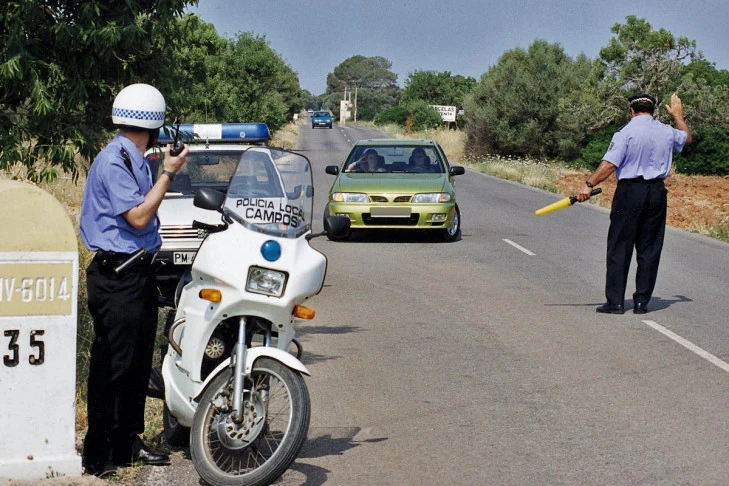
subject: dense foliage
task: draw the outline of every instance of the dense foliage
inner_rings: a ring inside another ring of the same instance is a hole
[[[682,97],[686,119],[694,134],[694,143],[676,157],[676,170],[693,174],[729,174],[729,72],[717,69],[698,52],[695,42],[672,34],[664,29],[654,30],[645,19],[628,16],[624,24],[617,24],[611,29],[614,35],[600,52],[599,58],[592,61],[581,55],[574,61],[566,57],[559,46],[536,40],[528,50],[517,49],[506,52],[469,93],[464,104],[467,118],[468,150],[475,155],[490,153],[521,156],[557,157],[591,169],[598,165],[616,128],[630,120],[626,98],[636,92],[649,92],[660,101],[655,115],[661,121],[670,122],[663,105],[668,103],[671,93],[676,92]]]
[[[77,169],[74,158],[77,153],[86,158],[93,157],[104,138],[103,128],[110,128],[110,101],[118,87],[138,81],[150,82],[164,78],[166,69],[154,47],[167,41],[168,25],[188,6],[196,0],[128,0],[124,2],[61,0],[9,0],[0,6],[0,133],[0,168],[7,168],[19,161],[29,169],[29,177],[36,180],[52,179],[55,173],[52,168],[38,162],[47,160],[75,173]]]
[[[416,71],[409,74],[402,92],[402,102],[406,103],[417,100],[421,100],[433,105],[455,106],[462,109],[465,96],[478,82],[473,78],[460,75],[453,75],[449,72],[425,71]]]
[[[375,125],[396,124],[405,127],[406,132],[422,131],[439,127],[442,123],[442,118],[439,112],[424,100],[414,99],[396,106],[391,107],[381,112],[375,117],[374,121]]]
[[[110,115],[113,98],[122,87],[137,81],[156,85],[166,97],[171,118],[188,122],[219,121],[262,121],[275,131],[302,109],[304,102],[297,75],[268,44],[265,37],[242,33],[231,39],[220,38],[212,26],[191,15],[182,16],[184,8],[197,0],[128,0],[124,2],[53,0],[46,1],[14,0],[0,6],[0,132],[0,169],[6,169],[19,162],[28,169],[28,177],[33,180],[51,180],[56,176],[55,166],[77,174],[79,158],[91,161],[112,130]]]
[[[590,62],[582,56],[575,61],[565,54],[561,46],[537,40],[526,50],[519,48],[509,51],[502,55],[496,65],[489,69],[465,99],[464,107],[468,123],[469,151],[475,154],[494,153],[536,157],[555,156],[558,151],[558,130],[557,123],[559,100],[577,88],[588,71]]]

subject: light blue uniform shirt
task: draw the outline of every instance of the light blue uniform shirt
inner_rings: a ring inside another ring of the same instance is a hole
[[[141,204],[152,186],[152,178],[148,165],[135,145],[124,135],[118,134],[98,155],[92,164],[87,179],[82,204],[80,220],[80,233],[85,246],[91,251],[103,250],[125,253],[131,253],[142,247],[151,252],[159,250],[162,242],[158,232],[159,222],[155,216],[142,230],[135,229],[124,217],[123,213]],[[121,151],[122,146],[126,150],[131,160],[132,174],[125,164]]]
[[[617,167],[616,174],[617,179],[628,179],[642,176],[645,180],[656,179],[663,179],[668,176],[671,167],[673,151],[680,152],[688,138],[686,133],[656,120],[650,115],[638,115],[613,135],[610,145],[603,159],[611,163]]]

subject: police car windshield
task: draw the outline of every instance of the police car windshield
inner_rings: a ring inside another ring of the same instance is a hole
[[[305,234],[311,227],[313,204],[313,188],[312,173],[309,160],[300,155],[278,149],[258,147],[254,147],[247,150],[241,157],[229,186],[225,205],[226,211],[232,218],[253,230],[277,236],[295,238]]]

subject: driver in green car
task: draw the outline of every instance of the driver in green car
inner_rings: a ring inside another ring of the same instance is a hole
[[[417,146],[413,151],[411,155],[409,160],[410,172],[434,172],[434,170],[430,163],[430,160],[423,149]]]

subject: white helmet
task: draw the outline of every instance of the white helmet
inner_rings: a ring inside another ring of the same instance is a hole
[[[163,95],[154,86],[139,83],[128,86],[121,90],[114,100],[112,111],[112,120],[114,125],[120,125],[150,129],[157,129],[163,126],[165,117],[166,105]]]

